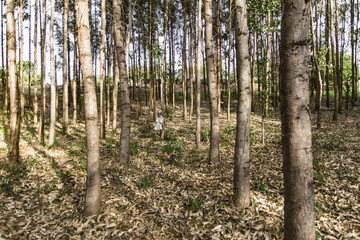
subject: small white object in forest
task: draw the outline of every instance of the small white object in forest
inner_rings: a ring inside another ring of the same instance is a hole
[[[155,128],[153,129],[158,130],[162,130],[163,128],[164,117],[162,116],[158,116],[156,119]]]

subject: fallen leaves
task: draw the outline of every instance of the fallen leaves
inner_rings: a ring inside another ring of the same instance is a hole
[[[207,144],[196,149],[194,142],[194,122],[181,121],[181,109],[176,109],[171,120],[167,119],[167,129],[164,142],[150,129],[144,129],[145,123],[142,119],[133,124],[131,165],[127,170],[117,163],[117,153],[119,132],[109,132],[107,139],[101,143],[102,211],[100,215],[86,218],[82,216],[85,183],[84,156],[86,149],[84,142],[84,123],[70,129],[70,134],[57,136],[55,145],[50,149],[45,148],[34,140],[27,129],[22,130],[21,150],[23,165],[17,170],[0,167],[1,186],[0,191],[0,238],[9,239],[109,239],[113,238],[130,239],[283,239],[283,186],[280,123],[276,112],[272,118],[266,119],[266,146],[261,145],[261,117],[257,115],[252,116],[251,173],[251,206],[247,209],[240,211],[233,206],[232,193],[233,159],[235,120],[221,126],[222,130],[221,164],[211,164],[207,162]],[[359,111],[354,110],[347,116],[341,114],[339,123],[328,122],[323,129],[313,131],[314,152],[316,228],[317,236],[324,239],[355,239],[360,237],[359,170],[360,135],[356,124],[359,118]],[[208,114],[204,114],[202,125],[208,126]],[[0,130],[0,146],[4,145],[4,135]],[[323,119],[330,119],[330,113],[324,112]]]

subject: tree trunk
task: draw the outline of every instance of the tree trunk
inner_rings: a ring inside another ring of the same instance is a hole
[[[113,5],[114,13],[114,22],[113,26],[115,30],[115,47],[117,54],[118,66],[120,74],[120,84],[122,105],[121,114],[122,118],[121,131],[120,144],[119,159],[120,163],[128,165],[129,163],[130,138],[131,115],[128,82],[128,77],[126,71],[126,65],[124,48],[123,41],[123,37],[121,29],[121,10],[122,0],[114,0]]]
[[[315,109],[317,110],[317,128],[321,129],[321,110],[322,90],[322,79],[321,72],[317,56],[316,49],[315,30],[314,32],[313,23],[312,8],[310,5],[311,28],[312,42],[312,47],[313,57],[315,64],[317,74],[316,89],[316,105]]]
[[[216,68],[217,88],[217,94],[218,108],[218,112],[221,113],[221,105],[222,101],[221,96],[222,74],[222,69],[221,50],[221,37],[222,33],[221,28],[221,18],[220,20],[221,14],[221,0],[217,0],[217,4],[216,23]]]
[[[332,2],[331,0],[329,1],[330,9],[330,29],[331,51],[332,58],[332,62],[334,85],[334,99],[335,103],[334,105],[333,120],[336,121],[338,117],[338,108],[339,110],[338,101],[338,81],[337,60],[337,55],[335,55],[335,44],[337,43],[335,32],[337,30],[333,31],[333,11]]]
[[[133,17],[132,19],[133,11],[132,0],[129,0],[129,21],[128,25],[127,34],[125,42],[125,52],[126,66],[126,70],[129,78],[129,65],[128,61],[129,57],[129,49],[131,34],[132,25]]]
[[[230,79],[231,59],[232,41],[231,34],[232,36],[232,25],[231,27],[232,20],[231,15],[232,17],[232,0],[230,0],[229,3],[229,41],[228,60],[228,65],[227,86],[227,90],[228,94],[227,99],[227,121],[230,121],[231,96]]]
[[[64,5],[63,26],[63,62],[62,66],[63,74],[63,128],[66,134],[67,132],[68,134],[68,123],[69,119],[68,110],[68,102],[69,104],[68,95],[68,90],[67,69],[67,59],[68,35],[67,31],[68,27],[68,10],[69,0],[64,0]]]
[[[189,79],[190,83],[190,97],[189,116],[189,120],[190,122],[193,114],[194,98],[194,75],[195,69],[193,56],[195,40],[195,33],[194,29],[195,25],[195,16],[196,4],[196,0],[194,0],[194,3],[190,12],[189,10],[190,26],[190,47],[189,51],[190,63],[190,75]]]
[[[41,105],[40,118],[39,127],[38,129],[40,142],[43,143],[45,142],[44,135],[45,116],[46,106],[46,90],[45,69],[45,65],[46,37],[46,0],[42,0],[41,13],[41,44]]]
[[[196,146],[198,150],[200,148],[201,140],[201,84],[200,77],[201,57],[202,43],[201,45],[202,39],[202,15],[201,17],[202,9],[202,0],[198,0],[198,18],[197,27],[198,33],[197,31],[198,36],[197,41],[197,51],[196,62],[197,60],[196,69]]]
[[[209,86],[210,100],[210,112],[211,136],[210,141],[209,162],[220,162],[219,151],[219,127],[218,106],[217,83],[214,58],[212,36],[212,7],[211,0],[205,0],[205,41],[207,73],[208,82]]]
[[[20,40],[19,53],[20,57],[19,58],[19,78],[20,98],[20,111],[21,117],[20,121],[22,122],[24,119],[24,107],[25,103],[24,88],[24,81],[23,77],[24,73],[23,64],[23,50],[24,46],[23,33],[23,0],[20,0],[20,4],[19,21]]]
[[[56,92],[55,77],[56,71],[55,67],[54,50],[54,28],[55,0],[51,0],[51,8],[50,29],[50,33],[49,31],[50,37],[50,70],[51,92],[51,96],[50,117],[50,122],[49,137],[49,141],[48,146],[51,147],[54,143],[55,133],[56,111]]]
[[[110,106],[111,102],[110,91],[110,84],[111,86],[110,80],[111,80],[110,76],[111,62],[111,58],[113,54],[112,53],[112,37],[110,37],[110,41],[108,41],[107,46],[108,44],[107,62],[107,101],[107,110],[106,114],[107,116],[106,121],[106,125],[109,129],[110,125]]]
[[[77,35],[74,31],[74,57],[73,76],[73,90],[72,88],[73,94],[73,124],[76,125],[77,123],[77,112],[78,106],[77,101],[78,103],[77,96],[77,88],[78,90],[77,81],[78,83],[77,76],[77,60]]]
[[[264,87],[263,91],[265,104],[264,109],[264,117],[268,117],[269,105],[270,83],[269,79],[270,71],[270,59],[271,39],[271,34],[270,30],[271,24],[271,15],[270,11],[268,11],[267,16],[267,38],[266,43],[267,41],[266,48],[266,56],[265,75]]]
[[[325,13],[325,47],[326,51],[325,60],[325,72],[326,92],[326,105],[329,109],[330,107],[330,85],[329,80],[330,76],[329,72],[330,60],[329,41],[330,30],[329,17],[329,0],[326,0],[325,3],[326,10]]]
[[[38,97],[37,70],[37,31],[38,13],[38,0],[35,0],[35,10],[34,8],[35,13],[35,17],[34,30],[35,28],[34,35],[34,104],[34,114],[33,119],[35,126],[37,125],[38,121]]]
[[[20,161],[19,156],[19,147],[20,125],[19,98],[18,85],[16,65],[16,51],[15,28],[14,10],[15,4],[15,0],[7,0],[6,2],[7,12],[6,10],[7,28],[6,34],[7,36],[7,50],[8,68],[10,91],[10,132],[9,155],[9,164],[14,165]]]
[[[28,3],[29,7],[29,43],[28,41],[29,47],[28,51],[29,57],[28,64],[29,69],[28,76],[28,106],[30,107],[32,105],[31,90],[31,68],[32,70],[31,65],[32,65],[31,62],[31,5],[29,4]]]
[[[105,37],[106,31],[105,33],[106,27],[106,0],[101,0],[101,24],[100,45],[100,139],[105,139],[105,117],[104,96],[104,83],[105,73],[104,75],[105,69]]]
[[[355,75],[356,62],[354,61],[355,59],[355,54],[356,48],[355,50],[354,33],[354,15],[355,11],[354,4],[354,0],[351,0],[351,30],[350,34],[351,48],[351,73],[352,71],[351,80],[351,85],[352,89],[351,98],[351,105],[353,106],[355,105],[356,95],[356,81],[357,79]]]
[[[248,207],[250,204],[250,131],[251,109],[251,87],[250,64],[250,60],[248,44],[248,30],[247,21],[246,0],[235,0],[235,18],[236,44],[237,72],[238,88],[239,92],[238,96],[237,117],[236,143],[234,161],[234,193],[236,206],[241,209]]]
[[[99,163],[100,159],[99,144],[98,117],[97,119],[96,87],[94,83],[94,77],[92,65],[91,46],[90,39],[88,9],[88,0],[76,0],[76,4],[75,8],[79,43],[79,55],[84,87],[85,115],[86,133],[87,155],[87,173],[86,186],[85,207],[84,212],[85,216],[95,215],[100,212],[100,178]]]
[[[280,53],[280,81],[281,111],[283,154],[284,188],[284,193],[285,207],[284,205],[285,222],[284,239],[315,239],[314,210],[313,176],[312,155],[310,107],[309,95],[308,56],[309,49],[308,44],[309,40],[310,16],[310,1],[292,0],[283,0],[283,7],[284,11],[282,16],[281,33],[282,39]]]
[[[139,109],[139,116],[142,116],[142,79],[141,62],[141,42],[140,33],[138,33],[138,64],[139,68],[138,75],[139,89],[138,93]]]
[[[118,86],[119,72],[118,63],[119,65],[117,54],[118,54],[115,45],[115,39],[114,41],[113,60],[113,114],[112,129],[114,132],[117,128],[117,115],[118,97]],[[115,38],[115,31],[114,34],[114,40]],[[114,22],[113,25],[114,27]]]
[[[184,20],[183,28],[183,32],[182,51],[182,80],[183,100],[183,118],[184,120],[187,119],[187,73],[186,54],[186,49],[187,29],[187,11],[186,2],[184,1],[182,2],[183,6],[183,22]]]
[[[163,41],[162,64],[161,71],[161,75],[160,92],[161,106],[162,114],[164,118],[163,124],[161,132],[161,139],[164,139],[165,129],[166,126],[165,115],[166,108],[165,103],[164,91],[166,79],[167,72],[166,71],[166,45],[167,37],[168,17],[168,8],[169,4],[168,0],[164,0],[165,9],[164,12],[164,24]]]

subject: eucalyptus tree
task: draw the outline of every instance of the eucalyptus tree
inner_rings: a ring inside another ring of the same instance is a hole
[[[104,97],[104,88],[105,68],[105,43],[106,23],[106,0],[101,0],[101,24],[100,45],[100,100],[100,137],[101,139],[105,139],[105,116]]]
[[[168,14],[169,4],[168,0],[164,0],[164,8],[165,6],[164,15],[164,20],[163,39],[162,63],[161,72],[160,94],[161,98],[161,109],[163,114],[165,113],[166,109],[165,102],[165,98],[164,94],[166,78],[167,71],[166,70],[166,44],[167,38],[168,18]],[[164,138],[165,130],[165,118],[164,120],[163,127],[161,131],[161,136],[162,140]]]
[[[186,58],[187,60],[186,54],[187,50],[186,52],[187,28],[187,10],[188,12],[187,6],[187,2],[186,0],[182,0],[183,16],[183,31],[182,50],[182,81],[183,101],[183,120],[187,119],[187,69]]]
[[[122,118],[120,142],[119,159],[120,163],[128,165],[129,163],[130,141],[131,113],[128,84],[128,76],[126,70],[126,64],[125,55],[123,34],[121,28],[121,12],[122,0],[113,0],[114,19],[113,26],[114,30],[115,50],[117,58],[118,63],[118,67],[120,75],[120,86],[122,106],[121,113]]]
[[[76,21],[78,34],[79,54],[80,64],[82,72],[84,88],[85,114],[86,139],[87,153],[87,171],[86,190],[84,214],[87,216],[99,214],[100,210],[100,177],[99,164],[100,160],[99,141],[99,135],[97,113],[96,90],[92,65],[91,46],[89,27],[89,17],[88,0],[76,0]]]
[[[199,0],[197,6],[198,4],[198,8],[197,19],[198,19],[197,26],[197,47],[196,62],[197,60],[196,69],[196,142],[196,147],[199,148],[201,143],[201,84],[200,77],[201,59],[202,43],[201,45],[202,39],[202,15],[201,17],[202,9],[202,0]]]
[[[41,102],[40,119],[39,123],[38,132],[40,142],[44,143],[45,138],[44,129],[45,122],[46,100],[46,91],[45,70],[45,65],[46,37],[46,0],[42,0],[41,9]]]
[[[54,144],[55,134],[56,112],[56,87],[55,78],[56,70],[55,66],[54,45],[54,35],[55,5],[55,0],[51,0],[51,8],[50,29],[50,73],[51,89],[51,93],[50,114],[50,122],[49,137],[49,141],[48,146],[50,147]]]
[[[219,149],[219,118],[218,107],[217,84],[216,73],[214,55],[212,38],[213,40],[212,31],[212,7],[211,0],[205,0],[204,4],[205,14],[205,41],[206,63],[207,75],[209,88],[210,98],[210,116],[211,134],[210,139],[209,162],[220,162]]]
[[[235,204],[240,209],[248,207],[250,203],[250,137],[251,103],[251,90],[250,59],[248,45],[248,35],[246,1],[244,0],[235,0],[235,22],[236,44],[236,49],[237,77],[239,94],[238,95],[237,117],[236,140],[234,159],[234,188]]]
[[[34,59],[34,101],[33,103],[34,107],[34,111],[33,120],[35,125],[38,124],[38,96],[37,69],[37,36],[38,16],[38,0],[35,0],[34,13],[35,11],[34,30],[34,53],[33,51]]]
[[[69,120],[68,109],[69,102],[68,91],[68,76],[67,71],[68,67],[67,64],[67,60],[68,48],[67,50],[68,44],[68,18],[69,4],[69,0],[64,0],[63,24],[63,60],[62,64],[63,76],[63,127],[65,132],[67,133],[68,131],[68,124]]]
[[[19,156],[19,148],[20,126],[20,118],[19,103],[18,80],[16,70],[16,51],[15,28],[15,21],[14,14],[15,0],[7,0],[6,3],[7,8],[6,15],[7,23],[6,27],[7,43],[7,50],[8,72],[10,92],[10,131],[9,154],[9,164],[13,165],[20,161]]]
[[[23,18],[24,20],[23,11],[24,11],[23,0],[20,0],[19,13],[19,31],[20,37],[19,56],[19,85],[20,101],[20,105],[21,121],[23,121],[24,115],[24,106],[25,102],[24,89],[24,79],[23,74],[24,76],[23,56],[24,41],[23,34]]]
[[[284,187],[284,239],[315,239],[314,206],[313,177],[312,154],[312,140],[310,110],[309,87],[309,77],[308,73],[309,59],[308,55],[309,51],[310,7],[310,1],[296,0],[283,0],[283,12],[281,26],[280,71],[280,85],[282,136]]]

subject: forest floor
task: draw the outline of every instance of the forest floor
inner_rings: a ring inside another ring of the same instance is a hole
[[[236,124],[235,111],[231,116],[231,121],[227,122],[225,113],[220,114],[221,122],[220,163],[211,164],[207,161],[209,142],[209,114],[204,107],[202,118],[202,145],[200,149],[195,148],[195,116],[191,122],[182,120],[182,110],[179,106],[173,110],[167,120],[167,129],[164,141],[152,128],[147,130],[145,118],[133,119],[131,129],[131,166],[126,169],[118,164],[119,129],[115,132],[108,130],[106,140],[101,142],[101,215],[86,218],[82,215],[84,202],[86,166],[86,142],[83,122],[70,127],[69,134],[65,134],[58,122],[55,143],[51,149],[39,144],[33,124],[29,119],[22,126],[20,146],[21,165],[13,169],[6,165],[7,144],[5,140],[10,132],[3,113],[0,127],[0,239],[222,239],[283,239],[283,186],[281,140],[281,126],[278,112],[272,112],[265,122],[265,146],[261,142],[261,114],[252,114],[251,131],[251,207],[240,212],[232,205],[233,187],[233,159]],[[331,109],[323,111],[323,126],[321,130],[316,129],[314,112],[313,127],[314,182],[316,217],[316,234],[319,239],[360,239],[360,196],[359,192],[360,174],[360,107],[344,110],[336,123],[331,120],[332,114]]]

